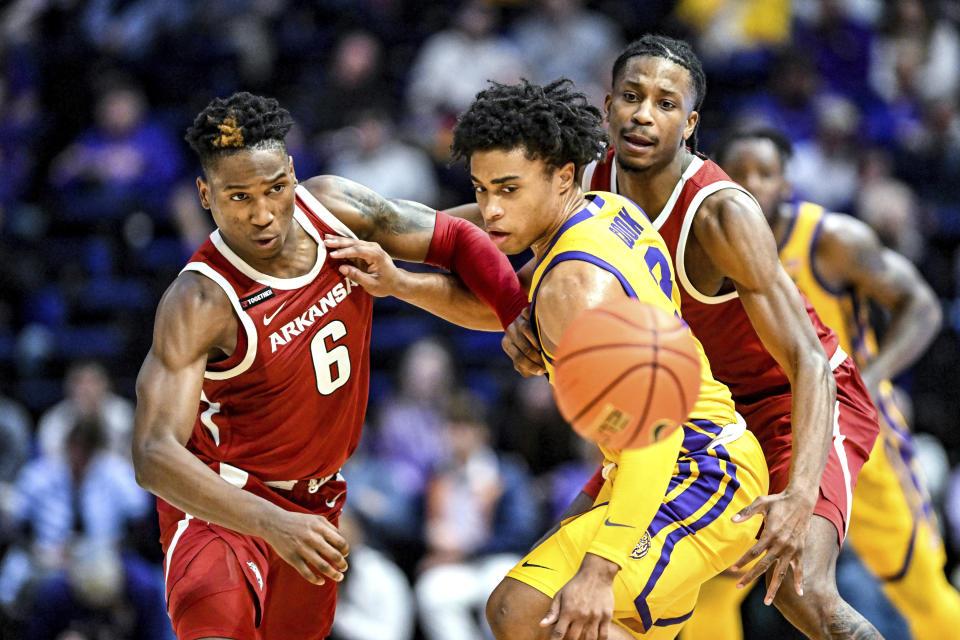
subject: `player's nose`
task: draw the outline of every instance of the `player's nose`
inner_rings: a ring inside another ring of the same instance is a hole
[[[272,223],[272,222],[276,216],[270,208],[265,206],[254,207],[251,214],[251,223],[259,227],[265,227]]]
[[[651,111],[651,105],[649,100],[642,100],[637,103],[637,106],[631,118],[638,124],[643,125],[648,125],[652,124]]]

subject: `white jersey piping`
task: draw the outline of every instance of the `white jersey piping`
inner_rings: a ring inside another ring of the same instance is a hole
[[[222,380],[234,377],[246,371],[252,364],[256,356],[258,338],[255,324],[248,314],[243,310],[238,297],[230,283],[219,273],[206,263],[200,262],[191,262],[186,265],[181,272],[192,271],[197,272],[215,282],[225,293],[230,301],[247,337],[247,351],[242,361],[230,369],[223,371],[205,371],[204,377],[213,380]]]
[[[743,192],[756,204],[754,197],[742,187],[731,181],[719,181],[707,185],[698,191],[685,212],[677,245],[676,268],[678,279],[689,295],[696,300],[705,304],[719,304],[739,297],[736,290],[719,296],[707,296],[697,290],[689,280],[685,270],[685,250],[694,219],[701,205],[706,198],[723,189],[733,189]]]
[[[311,211],[321,219],[326,224],[341,235],[349,238],[358,239],[355,233],[333,214],[304,186],[298,185],[296,188],[296,194],[310,207]]]

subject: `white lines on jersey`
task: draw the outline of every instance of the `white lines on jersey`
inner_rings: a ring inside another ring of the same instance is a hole
[[[334,496],[331,500],[324,500],[324,501],[328,508],[334,508],[336,505],[336,503],[343,494],[345,492],[340,492]]]
[[[268,326],[274,318],[286,304],[285,300],[272,314],[268,315],[264,315],[263,322],[264,326]]]

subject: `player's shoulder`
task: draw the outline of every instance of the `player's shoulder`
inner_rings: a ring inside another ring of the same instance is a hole
[[[757,203],[748,193],[737,187],[733,186],[717,190],[706,197],[698,209],[694,224],[699,229],[711,228],[719,232],[730,230],[736,230],[740,232],[749,229],[769,228],[762,211]]]
[[[854,250],[863,247],[879,247],[879,242],[876,234],[870,226],[853,216],[842,213],[824,211],[819,224],[819,230],[816,249],[818,254],[829,252],[842,252]]]
[[[232,304],[223,288],[211,278],[193,270],[185,270],[168,286],[161,299],[158,309],[158,318],[163,316],[207,318],[212,321],[220,317],[227,317],[233,314]]]

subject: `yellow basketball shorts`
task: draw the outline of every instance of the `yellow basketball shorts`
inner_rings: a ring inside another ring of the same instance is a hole
[[[748,431],[731,443],[691,451],[678,457],[673,476],[659,510],[646,530],[624,546],[621,568],[614,582],[614,620],[639,638],[673,638],[692,612],[698,596],[700,585],[727,568],[753,545],[761,523],[759,516],[742,523],[732,523],[732,516],[768,491],[769,478],[763,453],[753,434]],[[563,523],[560,529],[528,554],[507,575],[551,597],[574,576],[599,527],[605,525],[606,509],[616,475],[612,473],[601,490],[592,509]]]

